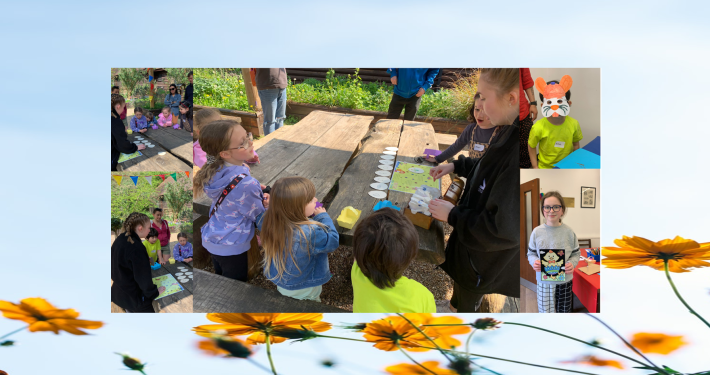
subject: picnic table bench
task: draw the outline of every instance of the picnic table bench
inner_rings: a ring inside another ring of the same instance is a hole
[[[131,143],[137,141],[136,136],[140,136],[154,144],[153,148],[148,147],[140,151],[143,155],[119,164],[119,168],[123,171],[192,171],[192,135],[183,129],[174,129],[171,127],[160,127],[156,130],[149,127],[146,133],[140,133],[134,132],[128,135],[128,139]],[[158,155],[163,152],[163,155]]]
[[[196,287],[194,296],[194,313],[231,313],[235,312],[260,313],[280,312],[301,313],[349,312],[332,306],[308,300],[299,300],[284,296],[274,290],[265,289],[243,282],[231,279],[201,270],[195,269],[194,273],[196,282]]]

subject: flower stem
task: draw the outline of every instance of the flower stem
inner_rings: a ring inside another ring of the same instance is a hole
[[[466,343],[466,352],[467,354],[470,353],[469,346],[471,340],[473,336],[477,329],[475,327],[468,337]]]
[[[272,358],[270,347],[270,336],[268,332],[264,332],[265,336],[266,349],[268,358],[273,375],[278,375],[275,369],[275,367]]]
[[[430,337],[421,329],[402,314],[397,312],[397,316],[398,315],[404,319],[413,327],[420,333],[435,345],[435,346],[442,354],[448,360],[453,364],[453,360],[448,356],[446,351],[443,349]]]
[[[404,355],[408,358],[414,363],[433,375],[437,375],[436,373],[429,369],[425,367],[421,364],[415,360],[403,349],[399,343],[400,342],[396,342],[396,345]]]
[[[576,338],[557,332],[534,326],[521,323],[506,322],[503,324],[512,325],[516,325],[539,330],[554,334],[575,341],[580,342],[593,347],[612,353],[632,361],[643,366],[647,366],[647,364],[630,357],[617,352]],[[655,367],[658,367],[654,365],[644,357],[647,361]]]
[[[271,370],[265,367],[259,363],[250,358],[247,358],[248,361],[254,365],[262,369],[268,373],[269,372],[271,372]]]
[[[519,364],[530,366],[550,369],[588,375],[597,375],[599,374],[578,371],[560,368],[529,363],[501,358],[483,355],[474,353],[469,353],[471,354],[451,350],[450,352],[456,354],[492,359],[502,361]],[[430,349],[434,349],[436,348],[422,346],[422,348]]]
[[[348,338],[332,336],[322,335],[318,334],[317,336],[319,337],[328,338],[345,340],[363,342],[370,342],[366,340]]]
[[[10,336],[23,330],[28,328],[28,326],[24,327],[22,327],[17,330],[16,330],[4,335],[5,336],[0,337],[0,340],[5,339],[5,338]]]
[[[666,259],[664,259],[664,268],[667,279],[671,286],[674,292],[678,298],[689,311],[692,314],[698,317],[706,326],[710,327],[710,323],[707,321],[699,314],[688,305],[686,301],[682,298],[672,280],[670,276],[668,262],[670,262]]]
[[[590,314],[586,314],[594,319],[598,321],[618,337],[625,345],[631,349],[636,353],[643,358],[653,367],[660,373],[664,374],[669,375],[668,372],[654,364],[651,360],[646,357],[636,348],[632,345],[613,329],[608,325],[600,319]]]

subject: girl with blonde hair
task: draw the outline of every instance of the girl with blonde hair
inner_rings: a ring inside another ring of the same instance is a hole
[[[339,247],[339,235],[331,219],[323,207],[316,207],[315,187],[311,181],[302,177],[295,176],[278,179],[271,190],[269,208],[257,224],[261,234],[264,256],[263,263],[265,276],[277,285],[277,290],[283,295],[298,299],[314,300],[320,303],[321,286],[331,279],[327,255]]]

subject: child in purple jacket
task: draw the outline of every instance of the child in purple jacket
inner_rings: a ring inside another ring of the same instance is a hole
[[[137,132],[144,133],[147,131],[148,123],[147,119],[144,116],[144,110],[140,107],[136,107],[134,111],[134,115],[131,119],[130,123],[130,127],[133,132]]]
[[[185,233],[182,232],[177,235],[178,240],[178,244],[176,244],[173,250],[173,258],[178,262],[188,262],[192,261],[193,253],[193,249],[191,244],[187,241],[187,237]]]
[[[253,157],[253,137],[242,128],[235,120],[219,120],[208,124],[200,130],[199,143],[207,155],[207,159],[202,169],[195,174],[193,182],[193,194],[197,198],[206,193],[213,201],[210,210],[210,218],[202,228],[202,246],[211,253],[215,274],[242,281],[247,281],[248,262],[247,253],[255,233],[255,223],[264,213],[268,204],[268,195],[262,192],[264,186],[251,176],[245,161]],[[226,195],[222,194],[229,186],[230,190]]]

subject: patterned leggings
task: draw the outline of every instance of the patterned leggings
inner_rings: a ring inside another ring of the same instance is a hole
[[[546,284],[538,283],[537,288],[537,293],[538,313],[568,313],[572,312],[572,305],[573,297],[572,286],[573,280],[562,284]]]
[[[528,142],[530,131],[533,125],[533,119],[529,116],[520,121],[520,130],[519,132],[520,136],[519,167],[522,168],[532,168],[532,167],[528,151]]]

